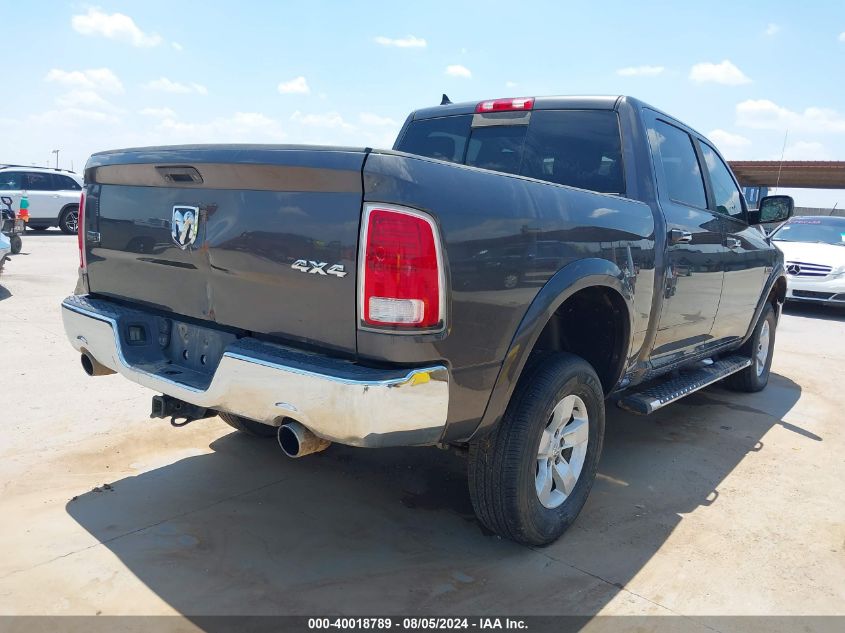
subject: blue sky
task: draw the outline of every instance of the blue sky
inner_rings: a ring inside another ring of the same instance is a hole
[[[728,158],[779,159],[788,129],[785,158],[845,160],[845,1],[732,3],[564,2],[354,2],[164,1],[80,3],[0,0],[0,22],[3,26],[4,101],[0,111],[0,161],[45,164],[58,147],[62,166],[80,169],[90,152],[124,146],[192,142],[277,142],[388,146],[409,110],[438,103],[444,91],[455,101],[551,94],[631,94],[652,103],[710,136]],[[845,192],[794,191],[798,204],[845,206]]]

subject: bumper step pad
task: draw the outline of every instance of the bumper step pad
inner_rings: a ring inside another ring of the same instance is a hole
[[[714,383],[751,365],[751,359],[741,355],[732,355],[706,365],[701,364],[674,372],[643,385],[640,391],[626,393],[617,401],[620,407],[636,414],[647,415],[687,395]]]

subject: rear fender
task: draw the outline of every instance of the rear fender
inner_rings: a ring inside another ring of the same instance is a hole
[[[527,361],[542,331],[557,309],[569,298],[579,291],[591,287],[605,287],[615,290],[625,301],[629,323],[627,329],[629,333],[627,345],[630,345],[630,334],[633,330],[633,290],[626,276],[613,262],[598,258],[589,258],[575,261],[557,272],[543,287],[534,299],[516,331],[499,373],[484,414],[471,439],[476,438],[490,431],[502,418]]]

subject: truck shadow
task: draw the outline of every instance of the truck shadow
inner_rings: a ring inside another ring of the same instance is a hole
[[[599,477],[585,509],[573,527],[557,543],[542,549],[526,548],[493,536],[475,521],[465,481],[465,458],[433,448],[362,450],[335,445],[323,453],[299,460],[287,460],[274,443],[231,433],[211,443],[211,453],[191,457],[110,483],[113,490],[85,493],[67,504],[66,511],[162,599],[183,615],[298,614],[595,614],[626,587],[690,512],[718,512],[719,486],[748,453],[767,450],[762,437],[779,423],[811,442],[824,439],[782,420],[801,395],[800,385],[774,374],[765,394],[736,394],[714,386],[643,419],[611,407]]]

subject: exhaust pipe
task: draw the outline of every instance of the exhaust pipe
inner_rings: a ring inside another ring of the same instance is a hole
[[[115,371],[98,362],[95,358],[85,351],[81,352],[81,362],[83,369],[88,376],[102,376],[116,373]]]
[[[295,421],[290,421],[280,426],[277,433],[278,442],[282,450],[288,457],[297,458],[324,450],[330,446],[331,442],[317,436],[303,425]]]

